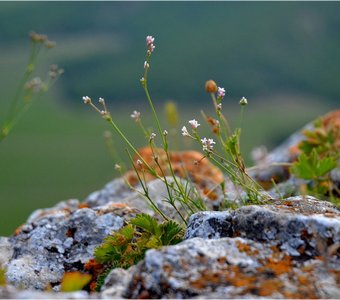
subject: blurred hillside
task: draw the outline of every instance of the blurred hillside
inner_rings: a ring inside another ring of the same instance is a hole
[[[337,83],[340,61],[338,50],[340,46],[340,32],[339,3],[333,2],[294,3],[286,2],[275,3],[207,2],[192,3],[188,2],[171,3],[153,2],[81,2],[53,3],[30,2],[28,3],[1,3],[0,18],[1,46],[16,44],[22,47],[27,31],[32,30],[46,33],[59,42],[59,48],[55,60],[67,68],[62,84],[66,96],[77,101],[80,94],[103,95],[117,101],[122,98],[127,99],[138,99],[143,96],[138,84],[144,53],[144,35],[149,34],[156,36],[157,52],[153,59],[153,91],[155,96],[171,97],[184,102],[202,101],[206,98],[200,87],[206,79],[212,77],[218,82],[225,85],[231,97],[243,95],[260,96],[279,92],[304,93],[322,97],[332,101],[339,100],[340,87]]]
[[[146,143],[129,116],[133,108],[142,111],[145,120],[149,120],[147,104],[139,83],[145,55],[145,35],[155,35],[156,50],[152,58],[150,74],[150,90],[159,111],[166,100],[172,99],[180,106],[181,126],[190,118],[200,119],[200,109],[211,110],[211,103],[203,88],[205,80],[212,78],[228,92],[223,104],[226,113],[237,126],[239,113],[238,100],[245,95],[249,102],[243,123],[242,147],[250,164],[249,153],[254,146],[264,144],[271,148],[279,143],[292,132],[316,117],[339,106],[340,86],[338,82],[340,67],[340,23],[339,2],[106,2],[0,2],[0,124],[26,64],[29,51],[28,32],[32,30],[47,34],[58,45],[43,56],[39,70],[43,75],[50,63],[56,63],[65,69],[65,73],[50,93],[34,105],[20,121],[11,134],[0,146],[0,235],[8,234],[24,221],[33,209],[50,206],[63,199],[76,198],[81,199],[114,177],[113,163],[105,146],[102,135],[108,127],[101,119],[82,104],[81,97],[85,95],[107,99],[117,121],[139,147]],[[124,145],[114,136],[118,152],[124,157]]]

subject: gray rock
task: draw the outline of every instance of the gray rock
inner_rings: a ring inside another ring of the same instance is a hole
[[[12,257],[14,252],[12,245],[10,242],[8,237],[0,237],[0,269],[6,268],[8,264],[8,263]]]
[[[125,296],[131,298],[207,298],[212,296],[216,298],[253,298],[258,297],[281,298],[321,298],[338,297],[340,289],[337,285],[337,278],[336,272],[340,271],[340,266],[333,258],[329,260],[326,270],[323,261],[313,259],[306,262],[299,262],[291,260],[290,256],[276,248],[272,248],[265,244],[241,238],[225,238],[208,240],[200,238],[193,238],[177,245],[163,248],[159,250],[149,250],[146,254],[144,261],[137,266],[129,285],[126,289]]]
[[[94,294],[90,295],[85,291],[81,291],[65,293],[61,293],[45,292],[33,290],[24,290],[18,289],[12,286],[0,286],[0,299],[97,299],[98,295]]]
[[[340,213],[338,209],[328,202],[318,200],[312,197],[303,198],[302,196],[289,198],[283,201],[276,201],[272,205],[254,206],[248,206],[242,207],[234,211],[216,212],[203,212],[192,215],[189,221],[186,236],[187,240],[194,237],[208,238],[233,237],[238,236],[256,241],[263,242],[273,245],[276,245],[287,252],[292,256],[303,257],[313,257],[324,254],[329,245],[340,243]]]
[[[85,201],[84,203],[92,207],[109,203],[124,203],[136,208],[143,212],[162,220],[149,201],[143,194],[143,188],[139,185],[133,190],[129,189],[123,179],[116,179],[109,183],[101,190],[91,194]],[[158,179],[156,179],[147,183],[148,191],[150,197],[159,209],[172,219],[179,221],[181,220],[178,214],[168,202],[167,199],[169,199],[168,191],[164,182]],[[181,206],[177,200],[176,202],[177,206],[183,215],[187,215],[185,211]],[[184,186],[189,183],[182,179],[178,178],[178,181]],[[168,183],[172,184],[174,181],[172,177],[167,177]],[[191,195],[194,199],[195,192],[192,188]],[[171,191],[175,199],[176,197],[176,193],[172,190]]]
[[[91,207],[106,205],[110,202],[124,202],[123,199],[127,199],[134,193],[128,186],[125,182],[123,178],[119,178],[113,180],[105,185],[101,190],[96,191],[92,193],[85,199],[84,203],[88,204]]]
[[[139,211],[126,205],[110,204],[94,208],[80,207],[78,201],[70,200],[72,201],[63,202],[50,209],[39,210],[33,213],[29,218],[28,223],[21,227],[17,235],[10,238],[10,242],[13,246],[13,258],[9,262],[7,268],[7,281],[17,287],[43,289],[50,285],[54,286],[56,290],[65,271],[82,270],[84,265],[89,259],[93,258],[94,249],[99,245],[106,236],[122,227],[128,219],[133,217]]]
[[[127,270],[126,270],[119,268],[114,269],[108,274],[102,287],[100,297],[106,299],[119,299],[123,298],[124,294],[129,283],[132,279],[132,274],[133,274],[136,267],[134,265]]]

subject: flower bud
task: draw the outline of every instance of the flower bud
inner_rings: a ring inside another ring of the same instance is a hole
[[[239,102],[240,105],[243,106],[247,105],[248,103],[246,98],[244,97],[243,96]]]
[[[216,93],[218,89],[217,84],[216,85],[215,81],[211,80],[207,80],[209,81],[206,81],[205,85],[205,89],[207,93]]]

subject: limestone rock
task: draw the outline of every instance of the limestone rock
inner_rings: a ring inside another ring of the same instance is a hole
[[[108,299],[119,299],[123,298],[124,294],[129,283],[132,279],[132,276],[136,268],[137,267],[133,266],[126,270],[119,268],[114,269],[110,272],[106,278],[104,283],[101,289],[101,295],[100,293],[101,298]]]
[[[185,241],[175,246],[166,247],[160,250],[149,250],[143,262],[137,266],[132,279],[126,290],[125,296],[131,298],[210,298],[254,298],[258,297],[279,298],[336,298],[340,296],[340,290],[337,286],[339,278],[340,265],[334,260],[329,259],[326,270],[325,262],[315,259],[304,262],[295,261],[290,256],[274,247],[269,247],[264,244],[241,238],[225,238],[208,240],[200,238],[194,238]]]
[[[216,212],[203,212],[192,215],[189,221],[186,236],[187,239],[195,237],[210,238],[214,239],[224,237],[241,237],[277,246],[282,250],[285,250],[289,255],[303,258],[323,255],[329,251],[329,246],[340,245],[340,213],[338,209],[328,202],[318,200],[312,197],[305,198],[301,197],[294,197],[281,201],[276,201],[272,204],[259,206],[244,206],[234,211]]]
[[[14,251],[11,243],[10,242],[8,237],[0,237],[0,269],[6,268],[8,263],[12,257]]]
[[[94,208],[88,208],[76,200],[65,201],[52,208],[37,211],[32,214],[26,223],[17,230],[16,235],[10,238],[10,242],[13,248],[13,258],[8,262],[6,276],[9,283],[19,287],[41,289],[51,286],[56,290],[65,271],[82,271],[84,265],[89,259],[93,258],[94,249],[101,243],[103,239],[113,231],[120,229],[125,223],[125,221],[135,216],[138,210],[131,208],[125,204],[113,203],[107,205]]]

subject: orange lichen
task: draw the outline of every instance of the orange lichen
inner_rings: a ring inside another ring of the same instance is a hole
[[[308,277],[307,277],[303,275],[298,275],[300,276],[297,276],[298,281],[301,285],[305,285],[309,283],[309,281]]]
[[[280,291],[283,285],[282,281],[277,279],[269,279],[267,280],[262,280],[258,288],[258,295],[264,297],[269,296],[276,292]]]
[[[244,252],[251,256],[253,256],[253,257],[258,255],[259,253],[260,252],[256,249],[254,249],[249,245],[245,243],[243,243],[239,241],[238,242],[237,240],[236,245],[238,248],[240,252]]]
[[[277,260],[273,258],[267,258],[269,259],[265,262],[263,262],[263,266],[257,269],[261,272],[267,271],[271,271],[277,276],[282,274],[287,273],[292,269],[292,264],[291,257],[286,255],[281,258],[282,259]]]
[[[79,209],[85,208],[89,208],[89,205],[85,203],[80,203],[78,206]]]
[[[198,186],[201,191],[206,193],[207,197],[211,200],[217,200],[217,194],[207,188],[207,184],[209,183],[213,186],[218,186],[225,180],[222,172],[205,158],[204,154],[196,151],[169,151],[169,156],[172,168],[176,176],[188,179]],[[171,175],[168,158],[164,150],[160,148],[151,149],[150,147],[146,147],[139,149],[139,152],[145,162],[156,171],[159,176],[163,177],[163,174],[167,176]],[[150,173],[147,167],[144,163],[140,164],[136,163],[138,157],[136,156],[134,160],[135,162],[135,167],[141,177],[147,181],[155,179],[155,176]],[[135,185],[139,182],[137,176],[134,171],[128,171],[124,177],[131,185]]]
[[[16,236],[20,234],[24,225],[23,223],[22,225],[21,225],[15,229],[14,234],[14,236]]]

